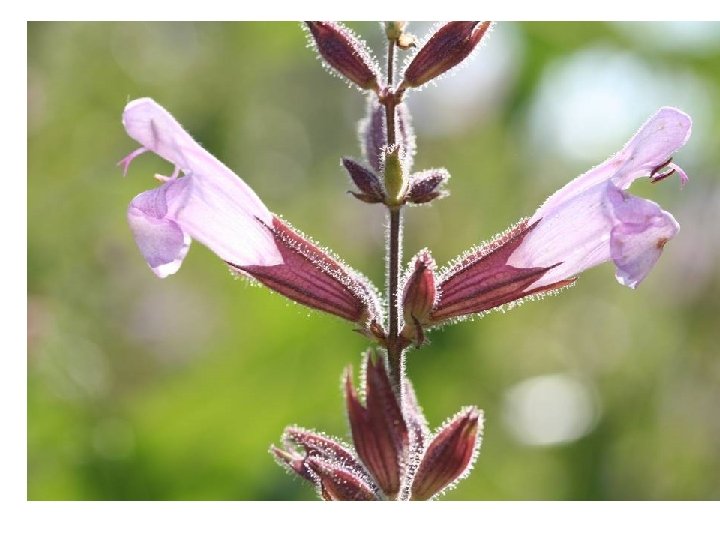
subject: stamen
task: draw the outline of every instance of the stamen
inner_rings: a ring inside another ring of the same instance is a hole
[[[656,172],[651,175],[651,183],[655,183],[659,182],[672,175],[676,172],[675,169],[668,169],[668,170],[659,174]]]
[[[670,176],[676,172],[680,178],[681,182],[681,187],[684,187],[688,181],[688,177],[684,170],[677,165],[668,161],[665,165],[667,165],[667,170],[660,173],[658,168],[654,169],[651,175],[651,183],[656,183]],[[663,164],[660,168],[664,167]]]
[[[652,178],[654,178],[658,171],[659,171],[667,166],[671,163],[672,159],[672,157],[670,157],[663,163],[657,166],[651,171],[650,176]]]

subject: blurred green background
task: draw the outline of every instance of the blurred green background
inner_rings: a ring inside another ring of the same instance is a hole
[[[172,166],[149,154],[137,159],[124,180],[115,163],[137,146],[123,131],[119,117],[127,100],[149,95],[169,109],[198,140],[250,184],[269,207],[382,285],[384,217],[380,208],[364,206],[344,193],[350,186],[338,163],[342,155],[359,156],[355,125],[364,113],[365,98],[322,70],[298,23],[29,23],[28,28],[28,495],[29,499],[315,499],[311,488],[278,468],[267,451],[289,423],[347,437],[339,378],[346,364],[357,366],[366,342],[340,320],[311,312],[263,289],[232,278],[223,264],[196,242],[178,275],[160,281],[149,271],[134,244],[125,220],[126,205],[135,194],[154,186],[153,173],[169,174]],[[471,63],[409,99],[419,139],[416,169],[443,166],[451,171],[451,197],[406,213],[405,259],[427,245],[441,264],[528,215],[554,190],[617,150],[652,112],[662,105],[678,106],[694,117],[694,136],[676,158],[692,178],[684,191],[675,178],[654,186],[638,181],[632,192],[653,199],[675,215],[683,228],[637,292],[617,285],[611,264],[586,272],[574,288],[550,298],[431,333],[432,345],[409,355],[409,373],[432,426],[437,426],[464,404],[478,404],[486,413],[485,439],[475,470],[445,499],[720,499],[720,227],[720,25],[715,23],[504,23],[497,26]],[[383,58],[380,27],[375,23],[352,23],[355,28]],[[428,24],[416,24],[410,30],[423,36]]]

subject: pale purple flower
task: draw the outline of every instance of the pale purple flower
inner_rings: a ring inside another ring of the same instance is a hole
[[[128,221],[140,251],[155,274],[162,278],[174,273],[179,269],[193,238],[204,244],[224,260],[239,266],[281,264],[283,260],[272,233],[273,216],[254,192],[233,172],[198,144],[166,110],[150,98],[141,98],[128,103],[123,114],[123,124],[128,134],[141,144],[141,148],[133,152],[120,162],[125,172],[133,159],[146,151],[151,151],[173,164],[176,170],[171,177],[156,175],[163,185],[135,196],[128,209]]]
[[[671,156],[687,142],[691,131],[691,120],[688,115],[674,108],[664,107],[651,116],[619,152],[601,164],[575,179],[552,195],[535,213],[528,222],[537,224],[527,235],[505,263],[518,268],[551,268],[538,280],[532,284],[532,288],[542,287],[567,279],[603,262],[612,260],[616,267],[616,277],[621,284],[634,288],[644,279],[659,257],[665,244],[679,231],[679,226],[673,216],[651,201],[630,195],[626,191],[637,178],[649,177],[654,181],[664,178],[672,172],[677,172],[683,185],[687,182],[687,176],[683,170],[670,162]]]
[[[633,289],[644,279],[659,257],[665,244],[678,232],[679,226],[673,216],[651,201],[633,196],[626,192],[636,178],[648,176],[654,183],[677,171],[683,185],[687,182],[687,174],[670,160],[673,153],[683,146],[690,136],[691,118],[677,109],[666,107],[656,112],[616,155],[570,182],[550,197],[529,220],[523,220],[500,238],[492,243],[473,250],[445,269],[438,278],[438,300],[430,313],[429,324],[437,324],[459,317],[488,310],[533,294],[561,288],[570,284],[580,272],[607,261],[614,261],[618,282]],[[417,334],[406,331],[408,339],[417,340]]]
[[[133,158],[149,150],[175,165],[175,171],[171,177],[155,175],[162,183],[160,187],[140,194],[133,199],[128,210],[128,221],[139,248],[153,272],[162,278],[174,273],[179,269],[193,238],[206,245],[228,264],[234,271],[253,278],[283,295],[306,306],[333,314],[358,324],[361,331],[382,336],[380,304],[375,290],[365,277],[345,265],[271,213],[253,191],[229,169],[200,146],[164,108],[148,97],[129,102],[123,114],[123,123],[128,134],[143,146],[119,162],[125,172]]]

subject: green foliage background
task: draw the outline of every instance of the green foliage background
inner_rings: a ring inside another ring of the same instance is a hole
[[[322,70],[297,23],[31,23],[28,27],[28,498],[33,499],[314,499],[312,489],[277,468],[267,450],[288,424],[298,424],[346,437],[339,375],[348,363],[357,367],[365,342],[340,320],[310,312],[262,289],[231,279],[226,268],[202,245],[195,243],[180,273],[161,282],[145,267],[125,222],[125,209],[132,196],[154,186],[153,173],[169,174],[170,166],[155,156],[142,156],[124,180],[114,164],[136,146],[121,129],[120,114],[127,100],[149,95],[168,108],[201,143],[245,179],[270,207],[382,285],[383,276],[383,216],[380,208],[366,207],[345,194],[349,186],[338,161],[341,155],[359,155],[354,125],[364,112],[364,98]],[[446,499],[717,499],[720,495],[720,292],[718,211],[720,207],[720,44],[714,40],[686,47],[664,47],[679,38],[663,27],[598,23],[506,23],[516,51],[497,96],[478,95],[485,107],[460,129],[441,131],[419,123],[417,169],[443,165],[451,171],[451,197],[407,213],[406,259],[427,244],[440,264],[531,213],[553,190],[619,148],[633,131],[627,131],[602,153],[583,161],[566,159],[553,147],[534,144],[528,128],[539,89],[562,63],[587,48],[618,51],[667,74],[682,103],[657,102],[651,91],[633,114],[633,129],[662,104],[678,105],[694,116],[696,138],[678,159],[692,179],[682,192],[674,179],[652,187],[640,181],[632,191],[654,199],[676,216],[683,227],[645,283],[635,292],[616,285],[611,264],[586,272],[573,288],[557,296],[430,334],[432,345],[409,355],[409,372],[433,427],[467,403],[486,410],[486,435],[475,470]],[[598,419],[588,435],[566,445],[528,446],[513,438],[502,418],[506,390],[524,379],[550,373],[568,373],[593,389],[599,408]],[[377,51],[382,45],[378,24],[353,23]],[[704,106],[682,93],[691,78],[705,97]],[[442,103],[446,79],[421,94]],[[597,91],[595,75],[586,77],[587,92]],[[607,68],[600,55],[597,77]],[[483,64],[483,49],[472,62]],[[561,105],[566,95],[551,95]]]

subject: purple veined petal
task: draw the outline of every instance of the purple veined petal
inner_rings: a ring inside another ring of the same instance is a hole
[[[215,184],[232,191],[236,198],[237,206],[242,208],[245,213],[256,217],[267,223],[272,223],[272,215],[252,189],[240,179],[237,175],[194,140],[168,111],[150,98],[145,97],[129,102],[123,113],[123,124],[128,134],[145,148],[157,154],[178,167],[187,175],[193,174],[197,178],[212,179]],[[132,158],[137,154],[131,154]]]
[[[616,276],[619,283],[634,289],[647,275],[659,258],[666,243],[676,235],[680,228],[674,217],[652,201],[632,196],[612,186],[607,191],[607,202],[612,211],[615,221],[610,238],[610,250],[612,259],[616,266]]]
[[[173,184],[164,184],[158,188],[144,192],[136,196],[129,205],[127,217],[132,233],[139,248],[149,266],[158,277],[163,278],[175,273],[180,267],[182,262],[188,251],[191,241],[190,236],[184,232],[178,223],[168,216],[167,194],[169,190],[178,189]]]
[[[692,123],[691,118],[683,112],[675,108],[663,107],[648,119],[638,131],[624,146],[620,151],[599,165],[579,176],[550,196],[530,220],[534,221],[551,213],[560,205],[596,185],[611,179],[615,185],[621,189],[627,189],[635,179],[650,175],[656,167],[668,161],[672,154],[684,145],[690,136]],[[678,171],[684,184],[688,177]]]
[[[610,234],[614,224],[606,206],[606,192],[610,182],[595,186],[571,199],[565,201],[553,208],[552,212],[542,217],[533,230],[529,232],[518,247],[508,259],[506,264],[517,268],[552,267],[539,280],[532,284],[533,289],[552,284],[574,276],[583,271],[610,259]]]

